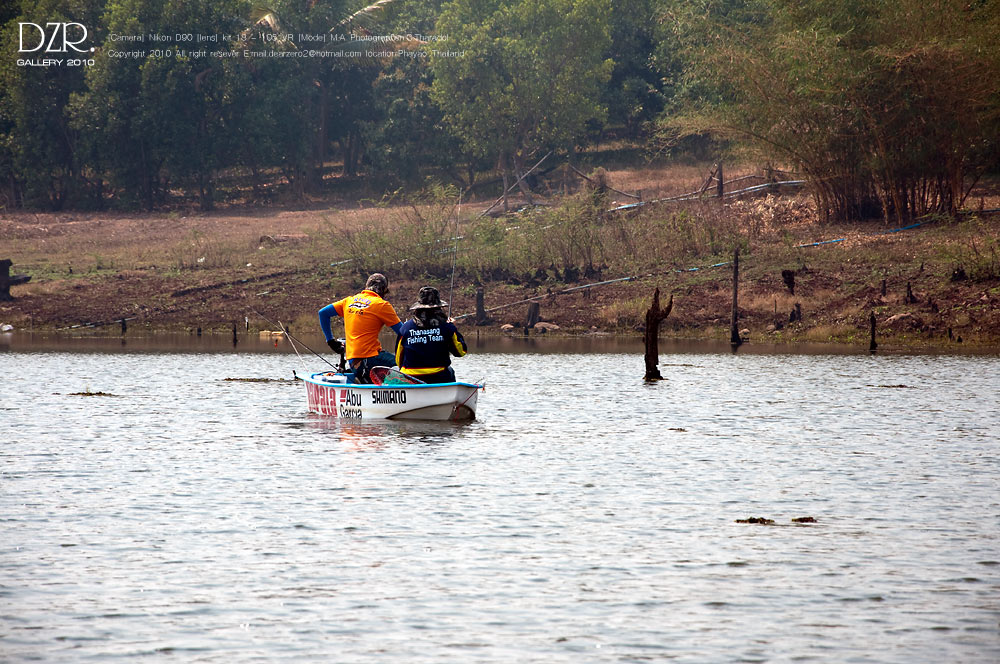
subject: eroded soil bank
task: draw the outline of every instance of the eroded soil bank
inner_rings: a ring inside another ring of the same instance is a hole
[[[278,319],[304,330],[314,326],[316,309],[359,288],[364,278],[336,261],[323,237],[332,225],[365,224],[365,210],[349,209],[228,211],[212,214],[7,214],[0,219],[0,257],[13,259],[12,272],[32,275],[31,282],[11,288],[14,301],[0,302],[0,323],[20,329],[77,330],[118,326],[124,318],[130,330],[223,331],[248,319],[252,328],[269,330]],[[934,219],[900,232],[883,222],[834,226],[816,224],[807,214],[780,219],[780,230],[755,236],[742,247],[739,298],[740,326],[752,341],[810,341],[867,344],[869,315],[875,312],[881,342],[907,346],[1000,346],[1000,215],[982,212],[965,215],[960,220]],[[489,321],[480,332],[522,335],[530,298],[538,299],[543,326],[530,334],[594,334],[641,335],[644,313],[657,287],[664,301],[673,294],[674,309],[660,329],[665,336],[729,339],[732,274],[728,255],[719,253],[646,267],[631,274],[602,269],[584,275],[549,269],[482,283]],[[396,275],[391,265],[383,268],[393,281],[390,299],[402,316],[422,284],[436,285],[452,303],[452,312],[466,328],[474,324],[476,285],[461,274],[452,288],[448,274],[406,280]]]

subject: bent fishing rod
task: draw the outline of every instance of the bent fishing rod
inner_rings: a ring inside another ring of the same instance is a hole
[[[280,328],[283,333],[293,342],[296,342],[334,369],[340,372],[340,369],[300,340],[293,336],[280,322],[276,323],[252,307],[249,307],[255,314],[273,326]]]
[[[455,223],[455,242],[453,254],[453,262],[451,274],[451,282],[448,299],[448,319],[451,320],[451,315],[457,258],[459,234],[459,223],[461,215],[463,190],[459,189],[459,193],[456,218]]]

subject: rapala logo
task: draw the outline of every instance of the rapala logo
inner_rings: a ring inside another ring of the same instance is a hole
[[[19,23],[19,53],[26,53],[38,52],[44,49],[44,53],[67,53],[69,49],[82,53],[95,51],[95,48],[77,48],[87,39],[88,31],[84,25],[74,22],[47,22],[44,28],[36,23]]]

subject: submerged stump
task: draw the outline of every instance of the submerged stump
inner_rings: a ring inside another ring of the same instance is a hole
[[[732,296],[731,325],[730,323],[730,340],[731,346],[735,348],[739,346],[744,342],[739,332],[738,323],[739,316],[738,305],[739,269],[739,248],[737,247],[734,251],[733,259]]]
[[[665,308],[660,308],[659,288],[655,288],[651,308],[646,312],[644,336],[645,348],[645,373],[644,380],[648,381],[663,380],[658,368],[658,336],[660,323],[668,316],[672,308],[672,294]]]

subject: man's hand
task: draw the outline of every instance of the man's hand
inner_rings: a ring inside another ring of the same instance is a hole
[[[345,348],[344,344],[340,340],[336,339],[332,339],[327,341],[327,345],[331,348],[330,349],[336,353],[341,354],[344,352]]]

